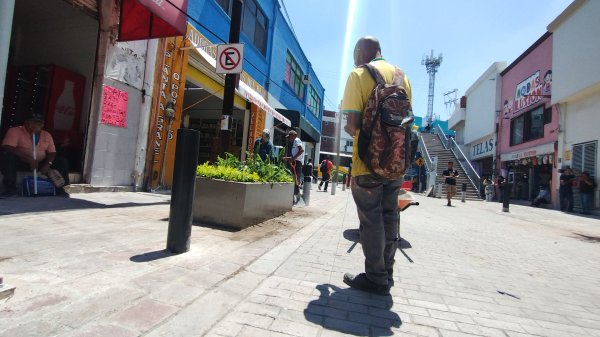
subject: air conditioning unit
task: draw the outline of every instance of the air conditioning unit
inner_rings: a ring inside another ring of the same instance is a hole
[[[302,80],[304,84],[308,84],[310,83],[310,79],[309,75],[303,75],[303,79]]]

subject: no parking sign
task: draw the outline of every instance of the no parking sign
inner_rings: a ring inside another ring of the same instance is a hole
[[[243,60],[243,54],[244,44],[221,44],[217,46],[217,52],[216,73],[223,74],[236,74],[242,72]]]

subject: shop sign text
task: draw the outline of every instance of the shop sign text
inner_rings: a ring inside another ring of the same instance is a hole
[[[491,138],[489,139],[481,142],[472,146],[471,149],[471,158],[473,159],[485,156],[486,155],[491,155],[494,153],[495,149],[495,138]]]

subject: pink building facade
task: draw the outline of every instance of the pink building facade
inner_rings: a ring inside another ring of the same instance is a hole
[[[551,33],[546,33],[502,72],[501,98],[502,108],[497,114],[497,168],[499,173],[507,178],[507,182],[512,183],[512,194],[511,199],[524,200],[533,200],[538,193],[541,185],[549,188],[552,194],[552,202],[557,199],[558,182],[556,178],[556,168],[559,113],[557,108],[551,105],[552,73],[552,37]]]

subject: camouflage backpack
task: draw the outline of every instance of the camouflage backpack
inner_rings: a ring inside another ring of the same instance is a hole
[[[375,80],[376,84],[370,95],[363,112],[361,127],[358,139],[358,155],[372,173],[383,178],[393,180],[402,178],[405,172],[409,168],[411,161],[411,131],[410,126],[413,120],[412,108],[404,86],[404,74],[402,70],[396,68],[392,83],[387,85],[379,72],[370,64],[363,65]]]

